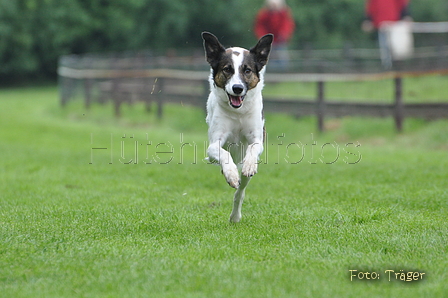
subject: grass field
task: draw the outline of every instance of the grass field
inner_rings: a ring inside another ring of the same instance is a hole
[[[72,102],[64,109],[59,108],[56,88],[0,89],[0,297],[446,297],[448,290],[448,221],[448,121],[406,120],[403,134],[395,134],[392,119],[349,118],[328,120],[326,134],[315,133],[315,118],[296,119],[278,114],[266,114],[268,140],[258,173],[247,190],[242,223],[228,224],[233,192],[216,167],[205,163],[206,127],[202,109],[178,106],[167,106],[163,120],[158,121],[153,114],[146,114],[141,106],[124,107],[122,120],[113,119],[111,106],[96,106],[85,112],[80,103]],[[400,273],[420,272],[410,277]],[[402,277],[418,281],[402,281]],[[361,276],[358,272],[371,272]]]

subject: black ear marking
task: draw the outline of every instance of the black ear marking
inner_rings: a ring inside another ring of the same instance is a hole
[[[260,38],[258,42],[254,47],[250,49],[250,53],[254,55],[255,57],[255,61],[259,70],[264,66],[267,64],[274,36],[273,34],[267,34]]]
[[[217,64],[222,55],[225,51],[225,50],[224,46],[220,43],[217,37],[211,33],[207,32],[202,32],[202,37],[204,41],[203,46],[204,44],[204,48],[206,55],[206,61],[214,68]]]

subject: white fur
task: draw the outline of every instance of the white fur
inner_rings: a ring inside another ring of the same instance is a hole
[[[240,53],[240,55],[232,55],[232,59],[234,64],[234,70],[238,70],[240,65],[243,63],[244,56],[243,53],[248,51],[242,48],[236,47],[231,48],[232,51]],[[236,84],[244,85],[239,75],[233,75],[232,77],[226,85],[225,88],[227,93],[234,95],[235,95],[232,89],[232,86]],[[244,90],[242,94],[241,95],[245,94],[247,90]]]
[[[242,84],[238,71],[229,79],[225,87],[225,90],[216,86],[213,80],[213,74],[209,77],[211,91],[207,103],[207,116],[206,121],[209,127],[208,134],[210,144],[207,151],[210,160],[219,163],[226,179],[230,186],[237,189],[234,195],[234,201],[233,210],[230,216],[230,222],[239,222],[241,218],[241,208],[245,193],[245,190],[252,176],[257,173],[258,163],[259,157],[263,150],[264,120],[262,114],[263,105],[262,100],[263,78],[264,76],[265,66],[259,73],[260,80],[255,88],[248,90],[244,90],[241,95],[245,96],[242,106],[236,109],[230,106],[227,93],[234,95],[231,87],[235,84]],[[243,61],[243,51],[248,51],[241,48],[231,48],[235,51],[241,52],[241,55],[232,55],[235,70],[239,70],[239,66]],[[240,166],[241,174],[237,171]]]

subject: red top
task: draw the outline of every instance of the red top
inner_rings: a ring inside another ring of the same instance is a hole
[[[368,18],[372,21],[375,28],[379,28],[382,22],[387,21],[397,21],[403,18],[407,13],[406,11],[409,0],[367,0],[366,5],[366,13]]]
[[[288,41],[291,37],[293,33],[295,28],[295,24],[293,19],[289,8],[285,8],[281,10],[277,11],[268,10],[267,8],[262,8],[258,13],[256,17],[255,26],[255,35],[259,38],[269,33],[274,34],[274,43],[284,43]]]

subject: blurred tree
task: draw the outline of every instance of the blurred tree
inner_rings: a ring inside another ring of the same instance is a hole
[[[1,0],[0,5],[0,76],[11,75],[18,73],[34,71],[38,65],[38,58],[36,54],[31,54],[33,49],[34,41],[33,37],[29,29],[31,21],[29,19],[32,14],[30,12],[31,1],[13,1]]]
[[[171,48],[180,49],[184,52],[201,47],[202,41],[199,34],[203,31],[209,31],[217,35],[226,46],[237,45],[249,47],[254,44],[253,24],[256,13],[263,4],[265,0],[196,0],[187,2],[183,0],[0,0],[0,82],[8,78],[18,79],[23,76],[55,76],[57,60],[60,55],[75,53],[98,52],[111,52],[149,49],[161,52]],[[300,49],[311,43],[317,48],[329,48],[342,47],[347,40],[355,46],[376,46],[375,39],[359,30],[364,16],[364,1],[356,0],[289,0],[297,26],[290,48]],[[448,13],[448,2],[437,0],[412,0],[411,7],[413,18],[418,21],[446,21]]]
[[[291,5],[297,25],[295,38],[294,42],[297,48],[302,48],[307,44],[311,43],[317,48],[340,48],[348,41],[357,46],[371,45],[370,37],[365,35],[360,29],[360,25],[364,17],[364,2],[359,0],[299,0],[295,1],[290,1]]]
[[[410,0],[410,6],[411,14],[416,22],[437,22],[448,21],[448,1],[432,0]]]

